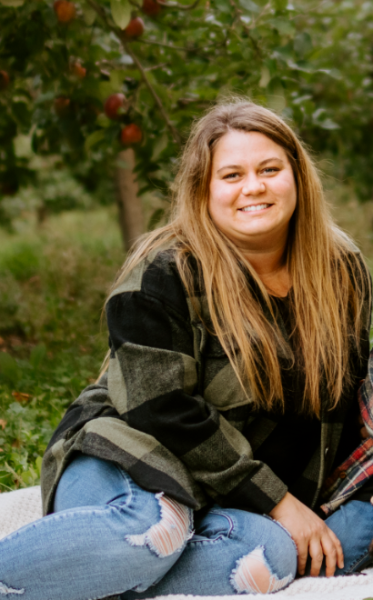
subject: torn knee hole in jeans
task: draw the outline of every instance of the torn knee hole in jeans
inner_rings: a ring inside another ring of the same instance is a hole
[[[159,501],[161,517],[160,521],[152,526],[143,534],[130,535],[126,536],[126,540],[133,546],[142,546],[146,545],[160,557],[166,557],[181,549],[186,541],[192,537],[190,510],[185,506],[167,497],[160,493],[155,496]]]
[[[9,586],[2,582],[0,582],[0,595],[21,595],[25,593],[25,589],[18,589],[9,587]]]
[[[253,593],[264,594],[277,591],[287,586],[293,579],[292,573],[280,580],[277,575],[272,573],[270,568],[264,555],[264,547],[259,546],[251,552],[237,561],[237,565],[231,575],[231,583],[237,593]]]

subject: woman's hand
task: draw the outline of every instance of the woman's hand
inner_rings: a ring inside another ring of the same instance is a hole
[[[272,518],[277,521],[285,527],[292,537],[296,545],[298,553],[298,573],[304,576],[308,554],[312,558],[310,576],[318,576],[325,554],[326,562],[326,576],[330,577],[334,575],[336,567],[343,568],[344,564],[344,560],[342,548],[340,542],[334,533],[312,510],[307,507],[288,492],[275,508],[269,513]]]

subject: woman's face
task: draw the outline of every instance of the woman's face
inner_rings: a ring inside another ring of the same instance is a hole
[[[290,220],[295,210],[297,198],[296,186],[292,169],[284,149],[260,132],[246,132],[234,130],[224,135],[216,145],[212,163],[212,172],[210,184],[209,213],[216,226],[235,244],[243,250],[257,249],[275,246],[282,243],[286,245]]]

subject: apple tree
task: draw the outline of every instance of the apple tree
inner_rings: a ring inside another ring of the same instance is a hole
[[[372,197],[373,175],[369,159],[373,149],[373,119],[372,108],[373,80],[371,36],[373,28],[373,2],[360,0],[310,2],[303,0],[293,4],[285,0],[105,0],[0,0],[0,216],[5,220],[7,214],[1,206],[10,206],[17,190],[29,185],[39,185],[45,169],[65,167],[87,192],[104,200],[113,195],[112,180],[117,181],[124,211],[122,222],[126,238],[136,236],[141,230],[141,215],[135,197],[151,192],[156,207],[147,226],[152,227],[162,219],[179,153],[192,121],[220,97],[234,93],[247,96],[276,110],[292,122],[304,140],[316,150],[338,158],[339,176],[352,179],[362,199]],[[59,210],[66,205],[58,201],[50,204],[50,210]]]

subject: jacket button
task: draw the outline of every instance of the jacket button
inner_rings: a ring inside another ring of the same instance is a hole
[[[342,471],[339,475],[340,480],[341,479],[345,479],[347,477],[347,473],[346,471]]]

